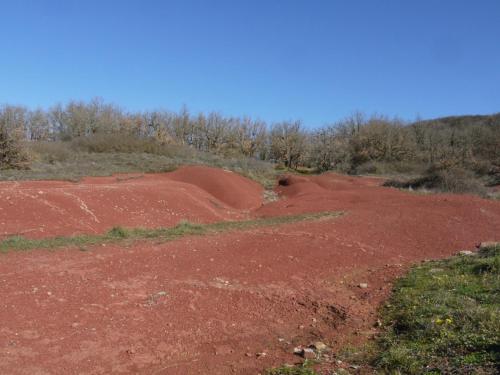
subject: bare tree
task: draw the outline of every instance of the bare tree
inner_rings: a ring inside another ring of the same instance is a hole
[[[270,132],[270,155],[276,160],[283,163],[288,168],[297,168],[302,157],[304,157],[306,135],[302,129],[301,124],[298,120],[294,122],[282,122],[273,125]]]
[[[265,142],[266,132],[266,127],[264,122],[258,121],[252,121],[250,118],[246,117],[244,119],[237,122],[234,127],[236,147],[241,154],[248,157],[254,157],[258,151],[261,149]]]

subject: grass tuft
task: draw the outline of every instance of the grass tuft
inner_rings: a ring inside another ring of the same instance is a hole
[[[291,366],[289,365],[284,365],[280,367],[274,368],[267,370],[266,374],[269,375],[317,375],[317,374],[312,367],[312,362],[306,360],[303,364]]]
[[[273,217],[242,221],[227,221],[208,224],[194,224],[186,221],[182,221],[174,227],[168,228],[125,228],[118,226],[114,227],[104,234],[97,235],[89,234],[65,237],[55,237],[40,239],[31,239],[21,236],[13,236],[0,241],[0,252],[17,251],[24,251],[34,249],[51,249],[63,247],[72,247],[85,248],[85,246],[98,244],[128,240],[155,239],[167,241],[190,235],[198,235],[248,229],[294,223],[304,221],[312,221],[338,217],[344,213],[340,212],[320,212],[316,213]]]
[[[130,234],[128,230],[124,228],[119,226],[115,226],[110,230],[108,232],[108,236],[113,237],[120,238],[125,238],[129,237]]]

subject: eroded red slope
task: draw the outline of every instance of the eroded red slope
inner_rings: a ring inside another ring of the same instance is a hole
[[[224,202],[227,206],[242,210],[249,210],[257,208],[262,205],[262,200],[263,188],[256,182],[228,170],[199,166],[186,166],[166,175],[169,179],[194,185],[216,197],[219,201]]]
[[[0,182],[0,237],[15,235],[24,235],[28,237],[41,237],[59,235],[71,235],[83,233],[100,233],[114,226],[141,227],[173,226],[182,220],[205,223],[244,217],[246,210],[260,206],[262,202],[262,188],[257,184],[235,173],[213,168],[192,166],[181,168],[173,173],[142,175],[128,175],[108,177],[86,178],[79,183],[51,181]]]

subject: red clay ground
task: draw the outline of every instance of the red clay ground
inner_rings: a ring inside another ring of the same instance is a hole
[[[187,237],[170,243],[140,242],[126,246],[122,244],[99,246],[84,252],[73,249],[9,253],[0,256],[0,374],[255,374],[271,366],[298,361],[291,353],[294,346],[320,339],[336,349],[348,342],[361,342],[372,334],[377,305],[389,294],[392,281],[412,263],[425,259],[444,257],[482,241],[500,239],[500,203],[469,196],[439,195],[417,195],[379,186],[379,180],[332,175],[290,179],[288,186],[279,186],[280,200],[260,207],[261,188],[235,174],[218,170],[190,167],[171,174],[151,175],[133,179],[113,178],[88,179],[80,184],[56,182],[3,183],[0,188],[0,222],[3,233],[24,233],[36,236],[102,231],[114,225],[135,226],[171,225],[184,218],[206,222],[257,216],[268,216],[341,209],[347,213],[339,218],[198,237]],[[367,282],[368,289],[360,289],[357,284]]]
[[[261,205],[262,189],[258,184],[232,172],[214,168],[192,166],[181,168],[173,173],[150,175],[128,175],[108,177],[88,178],[78,183],[55,181],[0,182],[0,238],[15,235],[37,238],[58,235],[68,235],[84,233],[101,233],[118,224],[129,227],[149,227],[172,226],[183,219],[191,221],[204,223],[245,217],[248,210],[257,208]]]

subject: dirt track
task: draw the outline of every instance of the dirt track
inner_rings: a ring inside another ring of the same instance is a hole
[[[173,225],[182,219],[203,222],[341,209],[347,213],[340,218],[199,237],[190,237],[167,243],[139,242],[127,247],[120,245],[99,246],[84,252],[73,249],[53,251],[41,250],[1,255],[0,374],[196,374],[255,374],[270,366],[297,360],[291,353],[295,345],[307,344],[318,338],[336,348],[347,342],[360,342],[371,334],[377,306],[389,293],[391,282],[410,264],[420,260],[446,256],[484,240],[498,240],[500,229],[500,203],[469,196],[437,195],[419,195],[381,187],[377,179],[353,178],[331,174],[315,177],[291,178],[288,186],[278,187],[281,200],[261,206],[262,188],[233,173],[199,167],[189,167],[171,174],[87,179],[79,184],[59,182],[0,183],[0,235],[20,233],[35,237],[52,235],[101,232],[114,225],[155,227]],[[367,282],[368,289],[360,289],[357,284]]]

